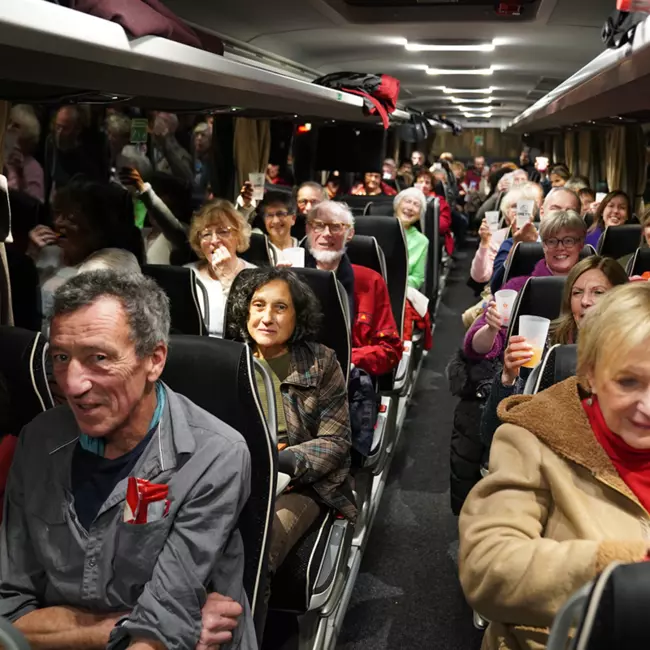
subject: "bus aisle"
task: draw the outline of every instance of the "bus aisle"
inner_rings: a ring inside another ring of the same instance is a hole
[[[338,650],[378,650],[400,648],[431,650],[479,650],[482,635],[472,625],[472,613],[465,601],[459,584],[455,557],[457,549],[457,520],[451,512],[449,501],[449,449],[456,399],[450,396],[445,373],[447,362],[462,342],[464,331],[461,321],[462,312],[477,300],[466,284],[473,253],[472,247],[461,252],[450,273],[438,314],[434,337],[434,345],[422,367],[389,478],[364,556],[338,645]]]

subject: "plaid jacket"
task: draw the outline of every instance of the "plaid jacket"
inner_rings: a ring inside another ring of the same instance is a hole
[[[347,389],[342,371],[335,354],[332,350],[318,343],[306,342],[292,346],[289,375],[281,385],[289,445],[297,460],[297,471],[294,481],[297,486],[311,486],[323,502],[338,511],[350,520],[355,520],[357,512],[349,472],[350,466],[351,432]]]

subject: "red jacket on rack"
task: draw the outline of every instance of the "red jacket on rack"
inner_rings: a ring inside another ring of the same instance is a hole
[[[386,374],[397,367],[402,356],[402,341],[392,311],[387,287],[381,275],[369,268],[353,264],[354,282],[354,305],[355,313],[352,328],[352,364],[374,376]]]
[[[439,231],[440,235],[444,240],[444,246],[448,255],[452,254],[454,250],[454,241],[451,229],[452,222],[451,209],[449,204],[444,197],[438,195],[434,192],[430,192],[429,197],[437,197],[440,203],[439,226]]]

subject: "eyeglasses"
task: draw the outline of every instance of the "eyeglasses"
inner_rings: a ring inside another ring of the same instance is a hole
[[[313,207],[321,203],[323,201],[319,199],[311,200],[313,199],[300,199],[297,201],[297,205],[302,208],[303,208],[309,205]]]
[[[277,217],[278,218],[283,220],[289,217],[290,215],[291,214],[287,211],[282,211],[272,212],[274,213],[268,212],[264,214],[265,218],[272,219]]]
[[[325,222],[321,220],[313,219],[308,222],[311,228],[317,233],[323,233],[327,227],[331,234],[340,234],[346,231],[350,228],[350,224],[342,222]]]
[[[228,227],[226,228],[214,229],[206,230],[200,233],[200,237],[201,241],[208,241],[212,240],[215,236],[222,240],[229,239],[232,235],[234,228]]]
[[[561,239],[555,238],[549,238],[544,240],[544,244],[550,249],[556,249],[561,243],[565,249],[573,248],[583,240],[581,238],[571,237],[565,237]]]

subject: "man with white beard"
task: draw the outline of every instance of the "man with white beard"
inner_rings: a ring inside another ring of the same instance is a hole
[[[346,204],[330,201],[324,201],[313,208],[307,215],[308,252],[305,265],[327,271],[333,271],[346,290],[350,304],[352,331],[352,364],[374,376],[384,375],[397,367],[402,355],[402,342],[393,316],[387,287],[381,275],[369,268],[352,264],[345,252],[347,242],[354,236],[354,218]]]

